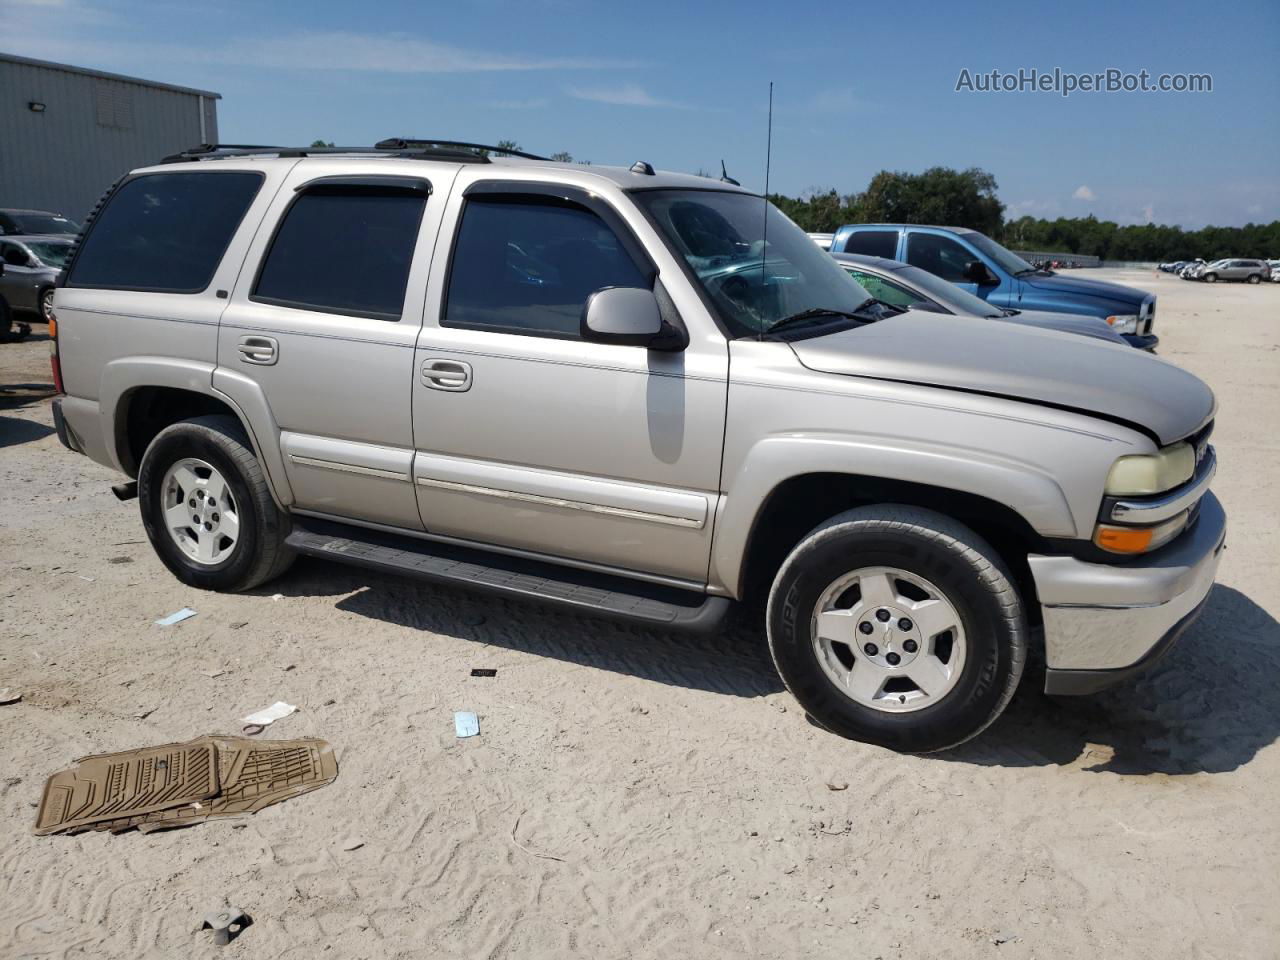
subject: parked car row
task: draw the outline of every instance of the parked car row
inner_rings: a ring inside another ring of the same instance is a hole
[[[998,307],[920,268],[883,258],[841,253],[832,255],[873,298],[894,306],[945,314],[978,317],[1078,334],[1125,345],[1127,341],[1100,318],[1079,315]]]
[[[827,242],[826,235],[810,235],[816,244],[834,254],[850,254],[874,257],[915,268],[952,284],[986,305],[975,315],[986,316],[1003,311],[1030,313],[1033,324],[1044,325],[1043,314],[1053,314],[1060,327],[1062,314],[1096,319],[1132,346],[1152,352],[1160,341],[1153,331],[1156,301],[1155,295],[1118,284],[1081,277],[1065,277],[1048,268],[1034,266],[980,232],[958,227],[893,224],[860,224],[843,226]],[[1073,332],[1097,331],[1096,324],[1085,323]]]
[[[73,242],[80,228],[77,223],[59,214],[47,211],[6,208],[0,210],[0,342],[20,339],[29,333],[30,327],[17,318],[24,314],[35,315],[47,321],[50,315],[53,292],[58,273],[65,265]]]
[[[468,145],[396,140],[357,150],[201,147],[125,177],[93,216],[56,290],[51,328],[57,434],[64,446],[133,477],[116,495],[140,498],[141,524],[162,562],[185,585],[243,591],[280,575],[299,553],[670,630],[717,630],[733,604],[759,611],[780,677],[814,722],[839,734],[907,751],[941,750],[981,733],[1008,704],[1035,644],[1042,645],[1048,693],[1089,693],[1145,668],[1194,620],[1210,592],[1225,540],[1226,516],[1212,493],[1214,394],[1190,372],[1091,330],[1081,337],[1030,311],[1056,308],[1129,338],[1149,336],[1155,298],[1141,291],[1039,271],[974,231],[897,225],[846,226],[832,239],[837,262],[761,196],[730,183],[658,171],[644,161],[627,168],[480,156]]]
[[[1226,258],[1207,263],[1202,259],[1164,263],[1158,266],[1159,270],[1173,273],[1185,280],[1197,280],[1210,283],[1222,281],[1238,281],[1256,284],[1265,281],[1280,282],[1280,261],[1253,259]]]

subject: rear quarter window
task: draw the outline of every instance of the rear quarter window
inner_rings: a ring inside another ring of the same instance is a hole
[[[855,231],[845,242],[844,252],[879,257],[887,259],[896,259],[899,233],[895,231],[868,231]]]
[[[127,181],[117,189],[92,225],[74,259],[66,285],[73,287],[181,293],[199,293],[208,287],[235,231],[264,181],[263,175],[255,171],[146,174]]]

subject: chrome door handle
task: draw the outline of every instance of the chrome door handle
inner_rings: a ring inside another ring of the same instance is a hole
[[[464,392],[470,389],[472,382],[472,368],[469,363],[444,359],[432,358],[424,361],[421,372],[424,384],[429,388],[453,392]]]
[[[240,338],[238,348],[243,362],[261,365],[271,365],[276,363],[278,359],[278,342],[274,338],[262,336],[245,336]]]

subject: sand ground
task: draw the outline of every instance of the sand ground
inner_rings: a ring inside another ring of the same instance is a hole
[[[63,450],[52,433],[43,338],[0,350],[0,684],[22,690],[22,703],[0,707],[0,957],[591,957],[1028,957],[1223,958],[1280,956],[1280,625],[1280,440],[1280,286],[1199,285],[1141,272],[1091,271],[1158,292],[1162,355],[1209,380],[1220,396],[1218,493],[1230,514],[1229,546],[1206,614],[1151,675],[1095,698],[1047,700],[1029,679],[1004,717],[978,741],[949,754],[909,758],[830,736],[809,725],[776,679],[758,632],[747,629],[705,640],[670,637],[305,560],[277,583],[243,596],[189,590],[166,573],[145,541],[135,505],[114,500],[111,472]],[[281,698],[302,707],[265,737],[323,736],[337,747],[341,771],[336,784],[247,818],[167,833],[35,838],[30,832],[44,778],[78,756],[238,730],[237,718]],[[230,901],[256,920],[232,946],[217,948],[195,930],[203,914]],[[453,711],[477,711],[482,735],[455,740]],[[166,630],[152,621],[187,605],[199,616]],[[471,667],[497,668],[493,679],[470,678]]]

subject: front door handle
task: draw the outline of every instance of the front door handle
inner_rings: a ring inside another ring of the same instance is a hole
[[[472,368],[469,363],[445,359],[434,358],[425,360],[422,366],[422,378],[425,385],[433,389],[454,392],[464,392],[470,389],[472,382]]]
[[[262,336],[245,336],[240,338],[238,348],[243,362],[260,365],[274,365],[278,359],[278,342],[274,338]]]

